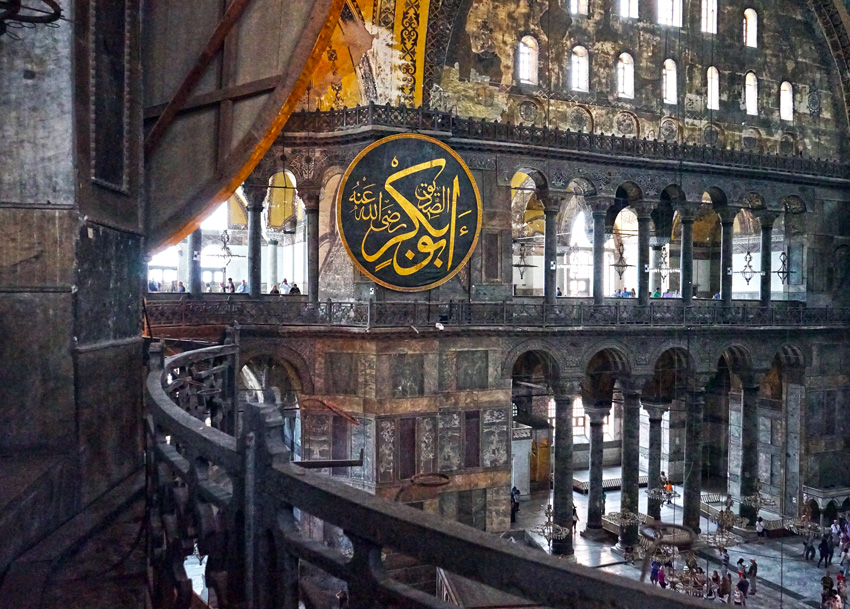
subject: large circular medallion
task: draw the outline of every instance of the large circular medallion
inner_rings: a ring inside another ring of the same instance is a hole
[[[370,145],[356,157],[345,173],[337,193],[337,221],[343,244],[355,265],[376,283],[391,289],[410,292],[427,290],[446,282],[462,268],[474,251],[480,232],[482,215],[479,191],[466,164],[452,149],[438,140],[417,134],[399,134],[382,139]]]

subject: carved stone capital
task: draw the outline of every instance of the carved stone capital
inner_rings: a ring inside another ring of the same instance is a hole
[[[599,406],[585,407],[585,414],[589,417],[591,425],[598,425],[603,423],[605,418],[609,415],[611,410],[610,406]]]
[[[650,420],[661,420],[664,414],[670,410],[670,402],[656,402],[644,400],[642,402],[642,406],[648,414]]]
[[[316,185],[309,184],[302,186],[300,183],[296,188],[298,195],[302,200],[304,204],[306,212],[318,212],[319,208],[320,196],[321,189]]]
[[[653,249],[660,249],[669,244],[670,242],[670,236],[650,236],[650,247]]]
[[[551,387],[556,400],[561,399],[567,399],[572,400],[576,397],[581,397],[581,379],[569,379],[567,380],[560,380],[553,383]]]
[[[675,207],[678,212],[682,222],[694,222],[698,205],[692,202],[684,201],[676,203]]]
[[[585,201],[594,216],[606,214],[608,209],[615,203],[615,196],[597,195],[590,197],[586,197]]]
[[[778,217],[778,213],[774,211],[764,210],[759,210],[752,212],[758,220],[762,229],[772,229],[775,221]]]
[[[730,207],[723,207],[715,210],[718,215],[720,219],[721,224],[726,225],[734,223],[735,218],[740,210],[738,208]]]

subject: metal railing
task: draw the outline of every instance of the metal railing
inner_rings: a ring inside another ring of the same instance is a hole
[[[644,306],[631,303],[601,304],[575,299],[561,299],[555,304],[504,301],[500,302],[347,302],[327,301],[315,303],[295,302],[285,299],[257,299],[235,298],[210,300],[183,298],[176,300],[160,300],[146,302],[147,319],[151,327],[168,327],[239,324],[248,326],[285,325],[353,327],[361,328],[426,327],[440,323],[445,326],[486,327],[529,327],[554,328],[624,326],[668,327],[719,326],[777,327],[842,326],[850,325],[850,308],[803,307],[798,303],[777,303],[765,308],[757,302],[727,306],[715,301],[685,306],[680,302],[665,300]]]
[[[299,605],[299,568],[307,563],[346,582],[349,606],[450,607],[440,600],[388,577],[381,558],[382,548],[392,548],[421,561],[546,606],[589,609],[650,607],[660,609],[702,606],[699,601],[618,576],[567,563],[552,556],[400,504],[387,502],[328,477],[312,474],[293,464],[282,440],[282,417],[276,406],[246,405],[241,424],[232,413],[210,422],[202,407],[233,408],[233,373],[239,357],[236,346],[228,345],[183,353],[166,359],[159,370],[154,348],[147,383],[149,410],[147,424],[149,585],[154,607],[188,607],[192,600],[191,586],[182,564],[194,552],[207,556],[205,578],[220,607],[295,609]],[[341,528],[354,550],[349,556],[309,538],[298,519],[306,514]],[[225,429],[235,421],[232,434]]]
[[[328,133],[375,127],[442,133],[449,137],[493,142],[539,146],[575,152],[593,153],[634,158],[679,161],[836,178],[846,180],[850,174],[850,166],[834,161],[722,148],[710,146],[642,139],[631,137],[588,133],[488,121],[484,119],[462,118],[450,113],[422,108],[397,107],[372,104],[339,110],[299,112],[292,115],[285,128],[285,133]]]

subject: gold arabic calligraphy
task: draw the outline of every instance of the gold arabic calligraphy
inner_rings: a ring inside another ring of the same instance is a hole
[[[451,180],[451,186],[437,186],[438,179],[446,168],[445,158],[438,158],[400,170],[388,176],[376,198],[375,185],[364,178],[356,183],[348,199],[353,205],[352,212],[356,221],[369,224],[361,243],[361,256],[365,262],[375,263],[374,270],[378,271],[390,265],[399,276],[413,275],[432,262],[437,269],[448,273],[454,262],[455,237],[468,234],[469,230],[462,220],[471,210],[458,214],[459,179],[457,175]],[[415,187],[412,201],[396,188],[396,182],[408,176],[437,169],[430,182],[425,178]],[[382,233],[388,237],[378,245],[375,238]],[[399,165],[395,157],[392,163],[393,169]],[[420,255],[426,256],[417,262],[411,262]]]

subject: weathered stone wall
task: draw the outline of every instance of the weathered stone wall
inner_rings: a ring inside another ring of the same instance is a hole
[[[462,2],[439,85],[445,90],[438,103],[465,116],[609,134],[795,154],[836,159],[842,152],[847,123],[834,63],[814,14],[806,5],[789,2],[766,5],[758,12],[758,49],[745,46],[742,39],[743,7],[720,3],[716,36],[700,32],[700,3],[684,3],[683,28],[657,25],[655,3],[641,2],[639,19],[622,19],[613,2],[590,2],[589,16],[567,15],[568,5],[560,3],[480,0]],[[538,85],[519,83],[517,51],[519,39],[531,34],[539,43]],[[570,55],[577,44],[589,52],[589,92],[573,91],[570,86]],[[616,67],[620,53],[629,53],[634,59],[634,99],[617,96]],[[662,64],[669,57],[677,63],[678,105],[662,104]],[[744,74],[753,69],[758,77],[759,116],[747,116],[743,101]],[[713,64],[720,72],[720,110],[709,111],[705,106],[706,69]],[[794,121],[779,121],[779,85],[786,79],[794,86]]]

